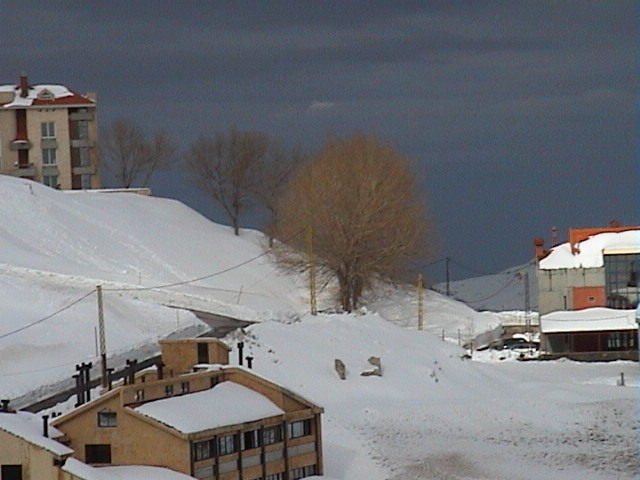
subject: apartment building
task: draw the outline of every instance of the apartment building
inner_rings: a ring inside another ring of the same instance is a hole
[[[65,435],[59,440],[74,451],[73,456],[78,460],[93,466],[124,465],[146,465],[161,466],[202,480],[295,480],[322,473],[321,408],[292,392],[243,368],[228,365],[228,347],[217,339],[162,340],[162,362],[160,366],[138,372],[93,400],[54,420],[51,424]]]
[[[88,93],[84,95],[76,93],[61,85],[46,84],[30,85],[26,74],[21,74],[18,85],[0,85],[0,173],[30,179],[52,187],[66,190],[101,188],[98,167],[96,101],[96,94]]]

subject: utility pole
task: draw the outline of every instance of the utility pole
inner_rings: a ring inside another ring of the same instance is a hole
[[[450,257],[447,256],[445,259],[446,269],[446,296],[450,296]]]
[[[416,285],[418,304],[418,330],[423,330],[424,310],[423,300],[424,294],[424,285],[423,278],[422,274],[418,274],[417,281],[417,287]]]
[[[315,260],[313,250],[313,234],[312,227],[309,223],[307,226],[307,252],[309,264],[309,278],[310,300],[310,313],[315,316],[317,313],[316,284]]]
[[[98,316],[99,338],[101,365],[101,386],[106,389],[109,385],[107,364],[105,335],[104,322],[103,302],[102,295],[102,289],[101,285],[96,286],[98,302]]]

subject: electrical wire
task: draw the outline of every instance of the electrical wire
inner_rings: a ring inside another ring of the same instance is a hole
[[[140,291],[169,288],[194,283],[217,276],[218,276],[246,265],[262,257],[267,255],[273,251],[275,247],[271,247],[260,254],[245,261],[217,272],[203,276],[179,282],[168,284],[144,287],[103,288],[103,291],[110,291],[114,292],[121,291]],[[286,239],[281,242],[286,243],[304,232],[306,228],[299,231]]]
[[[55,312],[48,315],[34,322],[30,323],[10,332],[0,335],[0,340],[14,334],[18,333],[27,329],[43,322],[55,316],[72,307],[91,295],[95,292],[95,289],[80,298],[60,309]]]

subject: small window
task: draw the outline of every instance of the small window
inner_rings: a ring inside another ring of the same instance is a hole
[[[108,444],[86,444],[85,447],[85,459],[86,463],[97,464],[111,464],[111,446]]]
[[[171,384],[165,386],[165,396],[168,397],[173,396],[174,391],[173,390],[173,385]]]
[[[248,431],[242,434],[243,443],[242,450],[248,450],[260,447],[261,445],[260,430],[254,430]]]
[[[289,438],[297,438],[309,435],[311,434],[311,419],[308,419],[300,421],[289,423]]]
[[[52,188],[57,188],[59,187],[58,180],[58,176],[56,175],[44,175],[43,178],[43,184]]]
[[[52,165],[57,165],[56,150],[55,148],[43,148],[42,151],[42,161],[43,165],[51,166]]]
[[[117,414],[115,411],[108,409],[103,409],[98,412],[98,427],[117,427]]]
[[[268,445],[277,443],[282,442],[283,438],[282,432],[282,428],[279,424],[275,426],[269,427],[264,428],[263,433],[263,444]]]
[[[42,122],[41,124],[41,128],[42,138],[55,138],[55,123],[53,122]]]
[[[207,440],[208,441],[194,442],[194,461],[198,461],[208,459],[214,457],[213,441]]]
[[[54,95],[51,91],[47,89],[43,89],[37,96],[39,100],[51,100],[56,99]]]
[[[0,468],[0,480],[23,480],[22,473],[22,465],[2,465]]]
[[[201,342],[197,344],[197,351],[198,363],[201,364],[208,364],[209,362],[208,347],[208,343],[202,342]]]
[[[294,468],[291,472],[291,476],[292,480],[296,480],[311,476],[316,474],[316,465],[307,466],[298,468]]]
[[[218,454],[221,456],[229,454],[234,453],[238,450],[237,446],[238,442],[237,440],[238,436],[236,435],[228,435],[224,436],[218,437]]]
[[[181,385],[181,393],[188,393],[190,390],[189,382],[182,382]]]
[[[140,390],[136,390],[135,394],[134,399],[139,402],[144,401],[144,390],[142,389],[138,389]]]

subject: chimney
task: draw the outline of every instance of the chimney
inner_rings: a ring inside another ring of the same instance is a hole
[[[28,84],[28,78],[27,74],[23,72],[20,77],[20,96],[24,98],[28,96],[29,85]]]
[[[42,416],[43,422],[43,435],[44,437],[48,437],[48,427],[49,427],[48,423],[49,415],[44,415]]]
[[[538,260],[542,259],[545,255],[546,253],[544,249],[544,239],[540,238],[536,238],[535,240],[534,238],[535,255]]]

